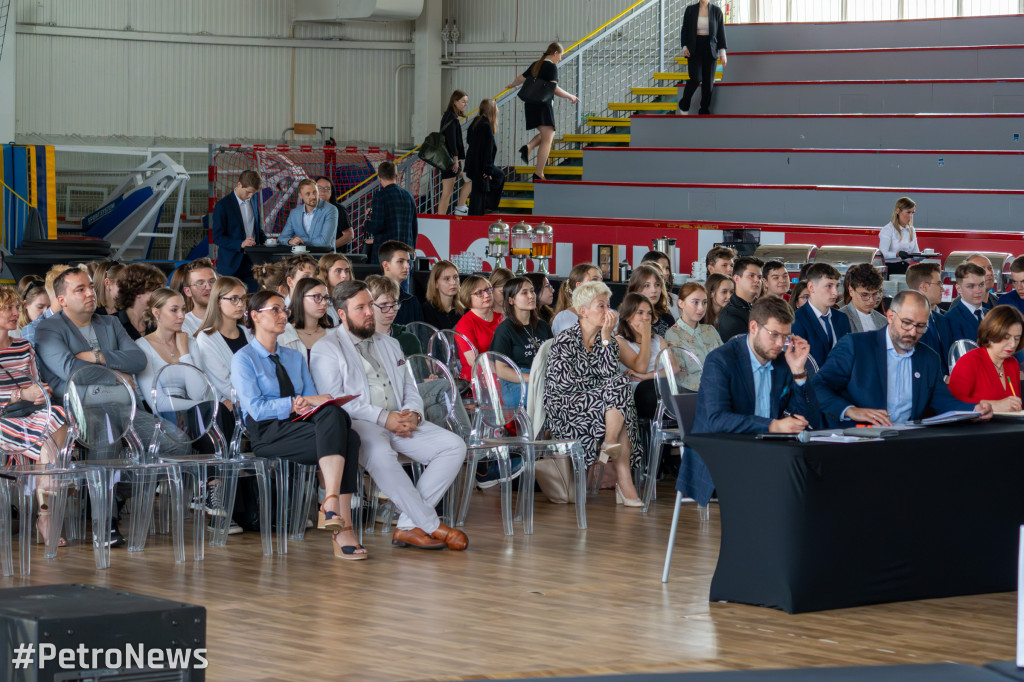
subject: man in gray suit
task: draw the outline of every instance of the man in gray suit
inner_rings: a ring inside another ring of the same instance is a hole
[[[853,332],[863,332],[874,331],[888,325],[887,318],[876,309],[882,297],[883,278],[871,263],[863,263],[852,267],[848,270],[846,281],[851,293],[851,303],[839,309],[847,315]]]

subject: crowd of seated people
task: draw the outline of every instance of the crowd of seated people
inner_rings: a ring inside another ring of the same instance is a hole
[[[988,259],[975,253],[955,269],[959,297],[943,312],[941,270],[932,262],[912,262],[906,273],[907,289],[886,303],[882,278],[871,264],[851,266],[843,277],[831,264],[809,264],[794,284],[783,262],[758,260],[718,246],[706,255],[707,280],[674,287],[669,257],[651,250],[633,272],[618,311],[596,265],[579,262],[557,290],[542,272],[519,277],[506,269],[464,276],[450,260],[435,263],[422,298],[407,291],[414,247],[394,240],[379,244],[380,273],[355,281],[351,262],[342,254],[292,255],[276,263],[254,266],[244,279],[221,275],[206,257],[184,264],[168,278],[152,264],[103,261],[84,267],[56,265],[48,273],[0,289],[0,390],[10,402],[41,403],[41,390],[53,394],[56,406],[76,368],[99,364],[119,374],[138,395],[137,433],[147,444],[156,426],[151,393],[157,372],[170,363],[192,363],[208,378],[221,407],[217,423],[229,440],[240,419],[256,455],[319,465],[325,496],[317,526],[334,532],[334,555],[354,561],[369,556],[352,531],[351,498],[361,464],[401,513],[393,540],[397,546],[461,550],[469,545],[465,533],[442,524],[434,507],[456,479],[467,455],[460,436],[426,420],[423,400],[405,359],[428,349],[405,325],[417,321],[455,332],[461,379],[470,380],[477,354],[491,351],[506,355],[519,372],[498,366],[503,402],[539,410],[552,437],[580,440],[588,465],[609,460],[620,505],[642,507],[631,473],[642,464],[640,421],[655,414],[658,355],[671,345],[685,350],[696,360],[682,387],[701,394],[694,432],[795,432],[815,426],[900,423],[948,409],[976,410],[980,417],[1022,410],[1020,358],[1024,345],[1024,256],[1011,264],[1011,290],[999,296]],[[307,184],[304,205],[296,209],[293,239],[323,233],[312,198],[317,186]],[[67,434],[64,412],[55,406],[47,420],[32,415],[3,417],[51,434],[58,447]],[[686,452],[688,479],[697,501],[709,499],[712,484],[696,453]],[[550,340],[539,400],[527,397],[541,348]],[[20,451],[19,461],[49,462],[53,448],[33,445]],[[978,344],[950,367],[949,350],[958,339]],[[414,483],[403,470],[399,455],[426,466]],[[199,509],[216,510],[215,484]],[[490,485],[498,474],[489,467],[477,480]],[[358,396],[343,407],[327,403],[344,396]],[[261,286],[255,294],[246,290],[249,277]],[[119,544],[115,517],[110,542]],[[41,384],[31,381],[36,365]]]

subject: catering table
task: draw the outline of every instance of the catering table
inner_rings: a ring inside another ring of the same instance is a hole
[[[254,265],[262,265],[268,263],[276,262],[292,255],[292,247],[285,244],[281,244],[274,246],[264,245],[252,246],[245,249],[246,254]],[[318,260],[323,254],[334,252],[334,249],[329,247],[321,247],[307,246],[306,254],[307,254]]]
[[[689,435],[686,443],[703,457],[714,480],[720,502],[721,546],[709,599],[761,605],[796,613],[879,603],[1016,590],[1019,527],[1024,521],[1024,424],[997,422],[985,424],[967,423],[902,432],[899,436],[879,441],[845,444],[760,441],[749,435]]]

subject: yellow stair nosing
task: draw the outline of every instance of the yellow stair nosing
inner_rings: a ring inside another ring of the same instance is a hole
[[[533,186],[532,182],[505,182],[504,189],[508,191],[533,191]]]
[[[545,166],[545,175],[582,175],[583,166]],[[532,174],[536,171],[534,166],[516,166],[514,171],[518,174]]]
[[[639,96],[669,96],[677,94],[677,88],[673,86],[661,86],[659,87],[635,87],[631,88],[632,94]]]
[[[688,73],[656,72],[653,77],[653,80],[669,80],[684,81],[688,80]],[[716,72],[715,81],[722,81],[722,72],[720,71]]]
[[[569,149],[567,150],[554,150],[549,153],[549,158],[582,158],[582,150],[576,149]]]
[[[590,134],[584,133],[582,134],[566,134],[558,141],[568,143],[610,142],[630,142],[630,133],[622,133]]]
[[[623,118],[621,119],[614,119],[614,123],[610,120],[587,120],[586,125],[594,127],[606,127],[610,128],[625,127],[631,127],[631,123],[629,119]]]
[[[499,207],[508,208],[522,208],[533,209],[534,205],[534,199],[516,199],[502,198],[499,203]]]
[[[677,108],[677,104],[673,102],[644,102],[640,103],[609,103],[608,108],[615,111],[670,111]]]

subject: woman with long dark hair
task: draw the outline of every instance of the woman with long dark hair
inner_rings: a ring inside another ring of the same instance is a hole
[[[464,168],[460,168],[460,160],[466,161],[466,154],[460,122],[465,115],[469,100],[467,93],[460,90],[453,90],[448,105],[443,114],[440,125],[440,131],[445,140],[446,147],[453,160],[452,168],[441,172],[442,191],[437,211],[440,215],[448,214],[455,183]],[[460,188],[454,215],[467,215],[468,211],[466,204],[471,188],[471,183],[464,180]]]
[[[337,199],[333,181],[325,176],[316,176],[315,181],[319,199],[332,205],[337,209],[337,225],[334,244],[336,248],[341,248],[354,240],[354,231],[350,223],[348,215]]]
[[[468,211],[470,215],[483,215],[488,211],[497,211],[505,180],[503,171],[493,164],[497,153],[495,137],[498,129],[498,109],[493,99],[484,99],[480,104],[477,116],[470,125],[468,135],[468,156],[466,160],[466,173],[472,182]]]
[[[552,103],[548,102],[524,102],[526,129],[538,131],[528,143],[520,148],[519,153],[524,164],[528,164],[529,154],[533,149],[537,149],[536,169],[533,178],[539,180],[545,179],[544,172],[552,144],[555,130],[554,114]],[[563,48],[558,42],[552,42],[546,49],[542,57],[516,78],[507,88],[515,88],[524,83],[528,77],[544,81],[557,83],[558,77],[557,65],[562,58]],[[554,95],[569,100],[574,103],[579,103],[580,99],[575,95],[569,93],[556,85],[554,91]]]

